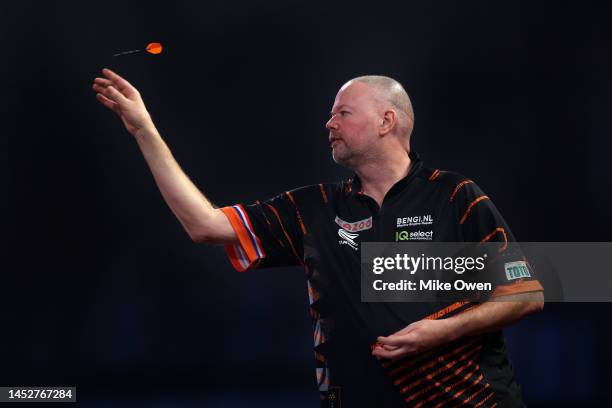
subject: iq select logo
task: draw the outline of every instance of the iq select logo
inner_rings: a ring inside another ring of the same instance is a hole
[[[416,231],[400,230],[395,232],[395,242],[408,241],[431,241],[433,238],[433,230],[427,231]]]

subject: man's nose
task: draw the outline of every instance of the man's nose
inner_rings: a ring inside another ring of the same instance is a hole
[[[337,130],[337,124],[335,118],[336,117],[331,117],[327,122],[325,126],[327,129],[332,130]]]

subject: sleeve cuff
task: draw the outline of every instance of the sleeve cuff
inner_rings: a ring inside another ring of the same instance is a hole
[[[239,204],[234,206],[226,207],[220,209],[228,219],[238,238],[238,244],[233,244],[225,245],[225,250],[232,265],[237,271],[242,272],[255,267],[261,260],[265,258],[265,253],[259,239],[255,233],[250,220],[243,206]]]
[[[538,280],[529,280],[527,281],[518,281],[514,283],[501,285],[497,286],[493,291],[491,297],[505,296],[514,294],[530,292],[543,291],[543,288]]]

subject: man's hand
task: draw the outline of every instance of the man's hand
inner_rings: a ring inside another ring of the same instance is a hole
[[[399,331],[387,337],[381,336],[377,338],[378,342],[371,353],[376,357],[395,360],[403,357],[425,352],[447,343],[457,340],[466,336],[473,336],[501,329],[532,313],[541,311],[544,305],[543,291],[536,291],[500,296],[447,319],[434,320],[424,319],[411,324]]]
[[[137,131],[144,127],[148,127],[153,125],[151,118],[137,89],[133,87],[130,83],[120,76],[109,69],[103,69],[102,72],[106,78],[94,78],[93,90],[96,92],[96,98],[105,106],[119,115],[126,128],[132,135],[136,136]]]
[[[452,328],[448,321],[444,320],[421,320],[413,323],[401,330],[387,337],[381,336],[377,338],[379,344],[373,349],[372,353],[375,357],[393,360],[420,353],[427,351],[454,340],[452,332]]]
[[[163,197],[190,237],[194,242],[214,244],[238,244],[238,239],[228,219],[221,210],[215,208],[193,183],[182,170],[174,158],[170,150],[155,127],[138,91],[127,81],[109,69],[105,69],[101,71],[106,78],[95,78],[93,86],[97,99],[105,106],[119,115],[127,130],[133,135],[149,167]]]

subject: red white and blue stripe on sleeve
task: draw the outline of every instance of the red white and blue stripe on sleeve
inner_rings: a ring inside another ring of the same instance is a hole
[[[260,240],[255,233],[251,222],[243,206],[239,204],[220,209],[226,216],[230,222],[237,236],[239,243],[226,245],[225,249],[232,265],[237,271],[242,272],[254,267],[265,257],[265,253],[261,244]]]

